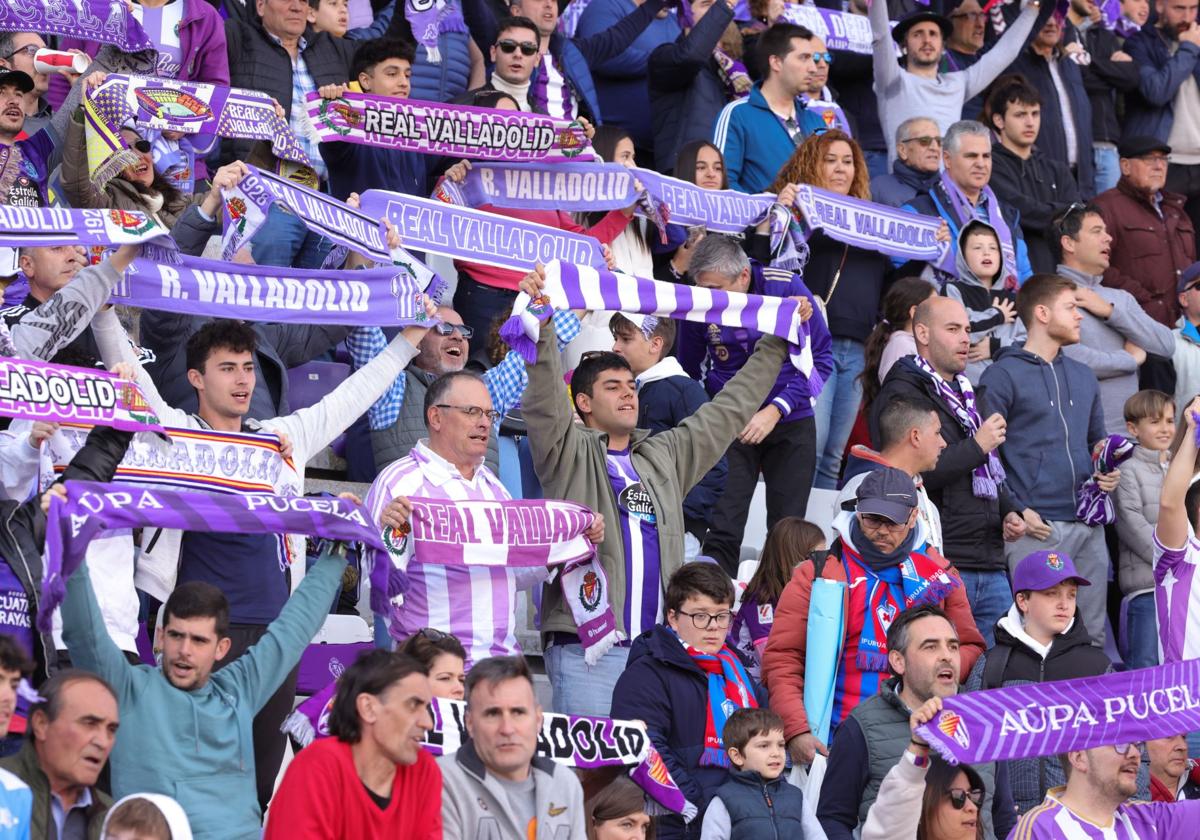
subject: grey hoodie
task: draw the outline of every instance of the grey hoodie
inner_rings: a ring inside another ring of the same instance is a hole
[[[1125,433],[1124,402],[1138,390],[1138,365],[1132,356],[1123,349],[1127,340],[1149,353],[1170,358],[1175,350],[1174,336],[1170,328],[1150,318],[1130,292],[1101,285],[1101,276],[1088,275],[1060,263],[1057,273],[1086,288],[1092,289],[1113,306],[1113,313],[1106,319],[1101,319],[1080,307],[1083,316],[1079,343],[1063,349],[1068,356],[1091,368],[1099,382],[1105,427],[1108,433]]]
[[[986,409],[1002,414],[1010,432],[1000,451],[1007,477],[1007,485],[1018,510],[1033,508],[1046,521],[1076,521],[1076,490],[1092,472],[1090,448],[1105,435],[1098,380],[1088,368],[1060,352],[1051,364],[1021,347],[1001,348],[994,363],[984,373],[980,382],[987,390]]]

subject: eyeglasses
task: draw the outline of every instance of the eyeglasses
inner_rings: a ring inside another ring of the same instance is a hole
[[[2,57],[9,60],[19,54],[24,54],[31,59],[34,59],[36,52],[42,48],[35,44],[29,44],[11,51]]]
[[[1142,742],[1130,742],[1128,743],[1120,743],[1111,745],[1114,751],[1118,756],[1127,757],[1131,749],[1137,749],[1140,753],[1144,753],[1146,745]]]
[[[691,618],[693,624],[696,629],[707,629],[715,624],[717,629],[727,629],[731,624],[733,613],[729,611],[724,611],[717,614],[710,614],[702,612],[688,613],[681,610],[676,610],[677,615],[685,616]]]
[[[496,46],[505,54],[511,54],[519,49],[524,56],[529,57],[535,55],[538,51],[538,46],[531,42],[520,42],[510,39],[504,39],[497,42]]]
[[[434,642],[439,642],[451,638],[451,635],[432,627],[426,627],[419,630],[415,635],[423,637]]]
[[[970,22],[975,23],[986,19],[987,13],[981,11],[975,12],[955,12],[949,16],[951,20],[960,19],[968,19]]]
[[[1170,159],[1165,155],[1146,155],[1134,159],[1144,163],[1148,165],[1157,166],[1161,165],[1164,166],[1168,165]]]
[[[968,799],[978,807],[981,805],[984,797],[984,791],[980,789],[975,789],[949,788],[946,793],[951,802],[952,806],[957,810],[963,810]]]
[[[435,325],[433,328],[436,333],[442,336],[450,336],[456,331],[460,333],[464,339],[470,339],[473,335],[473,329],[465,325],[442,322]]]
[[[896,523],[886,517],[874,514],[859,514],[860,519],[863,526],[872,530],[897,530],[907,526],[907,521]]]
[[[462,412],[474,421],[485,415],[489,421],[493,423],[497,422],[501,417],[501,413],[493,409],[487,409],[477,406],[464,406],[448,404],[435,404],[435,407],[445,409],[454,409]]]
[[[901,143],[916,143],[926,148],[932,145],[936,145],[940,147],[942,144],[942,138],[938,136],[920,136],[904,139]]]

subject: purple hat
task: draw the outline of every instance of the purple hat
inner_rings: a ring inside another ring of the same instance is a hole
[[[1072,580],[1080,586],[1091,586],[1090,582],[1078,573],[1071,558],[1066,553],[1055,551],[1038,551],[1028,555],[1019,562],[1012,575],[1012,587],[1014,592],[1027,591],[1039,591],[1051,588],[1064,581]]]

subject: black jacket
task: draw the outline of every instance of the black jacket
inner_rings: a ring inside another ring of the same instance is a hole
[[[958,568],[976,571],[1006,571],[1002,530],[1002,517],[1015,509],[1005,489],[1001,488],[998,500],[975,497],[972,487],[972,471],[985,462],[985,455],[973,438],[968,435],[937,394],[932,380],[918,368],[910,357],[903,357],[893,366],[883,383],[879,394],[868,407],[868,421],[872,445],[879,448],[879,419],[883,409],[892,398],[901,397],[936,410],[941,420],[941,433],[947,445],[942,452],[934,469],[922,474],[925,489],[940,513],[943,532],[943,555]],[[975,391],[980,416],[988,417],[985,388],[977,387]]]
[[[846,338],[864,343],[879,319],[880,302],[892,278],[892,262],[885,254],[842,244],[818,230],[808,240],[809,256],[803,271],[804,280],[813,295],[826,302],[826,321],[832,338]]]
[[[225,26],[232,86],[252,89],[271,95],[290,117],[293,107],[305,107],[305,103],[294,103],[292,84],[293,72],[291,59],[286,50],[269,35],[259,20],[238,20],[231,17],[226,20]],[[359,43],[307,28],[304,34],[305,47],[301,54],[308,71],[318,88],[326,84],[348,84],[351,64]],[[222,162],[247,159],[256,140],[225,140],[222,146]]]
[[[31,627],[35,619],[41,592],[44,570],[42,559],[47,520],[39,495],[24,503],[8,500],[0,501],[0,561],[8,564],[25,590],[30,612]],[[98,426],[91,431],[85,443],[64,471],[61,480],[111,481],[133,434]],[[43,681],[54,664],[54,644],[49,634],[38,634],[35,629],[35,639],[40,643],[38,649],[30,652],[37,666],[34,678],[35,685]]]
[[[1120,49],[1117,37],[1112,31],[1100,25],[1093,25],[1082,35],[1072,26],[1064,36],[1064,43],[1076,42],[1081,44],[1091,56],[1091,63],[1081,67],[1083,83],[1091,104],[1093,142],[1119,143],[1122,128],[1117,118],[1117,97],[1119,93],[1137,90],[1140,80],[1139,65],[1133,61],[1112,61],[1111,55]]]
[[[992,173],[989,185],[1003,203],[1017,209],[1031,265],[1034,273],[1054,273],[1058,262],[1052,253],[1046,233],[1054,216],[1081,199],[1080,190],[1066,163],[1050,157],[1035,147],[1029,159],[1021,158],[998,142],[994,142],[992,148]]]

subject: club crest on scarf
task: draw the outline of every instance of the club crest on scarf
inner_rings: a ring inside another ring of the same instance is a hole
[[[144,213],[132,213],[119,209],[109,209],[109,220],[124,233],[139,235],[156,227],[154,220]]]
[[[579,589],[579,595],[580,601],[585,609],[590,612],[595,611],[600,604],[603,593],[603,584],[594,571],[589,570],[585,574]]]
[[[876,608],[876,615],[879,621],[885,630],[889,629],[897,614],[897,606],[891,603],[883,604]]]
[[[318,120],[326,127],[340,136],[347,136],[363,122],[364,117],[343,98],[331,100],[321,100],[318,109]]]
[[[408,537],[411,531],[410,527],[406,524],[399,528],[384,528],[381,532],[381,539],[386,550],[392,557],[402,557],[405,553],[408,542]]]
[[[558,133],[558,138],[561,154],[565,157],[570,158],[579,156],[588,146],[589,141],[581,124],[577,121],[572,121]]]
[[[940,731],[952,738],[965,749],[970,747],[970,736],[966,725],[961,716],[951,711],[942,711],[937,720],[937,726]]]

